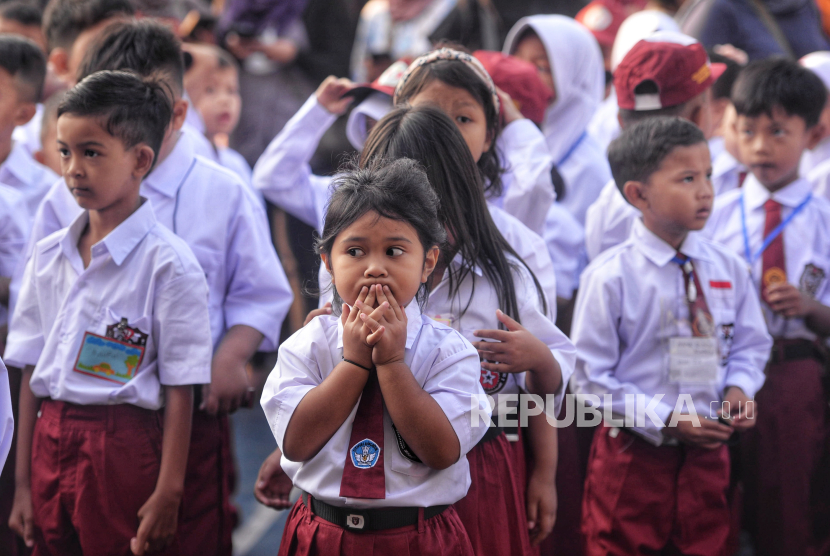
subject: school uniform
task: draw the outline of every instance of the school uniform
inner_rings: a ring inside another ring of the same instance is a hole
[[[214,348],[218,346],[228,329],[235,325],[247,325],[265,334],[260,350],[276,350],[282,322],[294,298],[271,242],[264,211],[252,193],[234,173],[196,154],[192,134],[182,133],[173,150],[141,184],[141,193],[150,201],[160,223],[185,240],[195,255],[208,280],[210,333]],[[203,554],[217,553],[230,554],[231,534],[235,518],[229,499],[231,487],[230,431],[226,415],[214,417],[200,411],[195,411],[184,498],[189,498],[179,525],[182,536],[193,549]],[[61,179],[49,192],[38,212],[32,236],[63,227],[66,218],[81,211]]]
[[[584,270],[576,305],[572,335],[578,354],[572,386],[578,395],[612,395],[610,409],[614,415],[634,417],[635,405],[626,401],[625,395],[640,395],[664,424],[675,409],[691,410],[686,403],[679,407],[680,394],[688,395],[700,419],[715,415],[727,387],[739,386],[751,399],[764,382],[763,370],[772,342],[763,325],[760,307],[744,264],[728,250],[691,231],[679,251],[691,261],[680,265],[678,252],[647,229],[638,218],[627,241],[601,255]],[[671,544],[683,554],[723,555],[730,527],[726,494],[729,483],[729,460],[726,446],[711,450],[673,443],[646,414],[644,419],[627,423],[625,431],[607,426],[599,428],[594,438],[583,499],[583,530],[587,543],[586,554],[658,553]],[[693,342],[701,349],[692,357],[686,344]],[[697,318],[689,319],[693,301]]]
[[[0,183],[5,184],[19,191],[25,199],[28,217],[31,222],[41,201],[49,189],[59,178],[52,170],[35,161],[22,143],[14,143],[13,147],[5,161],[0,166]]]
[[[799,175],[803,176],[807,176],[811,171],[824,162],[830,159],[830,140],[824,138],[813,150],[805,150],[802,155],[799,167]]]
[[[465,498],[456,503],[455,507],[469,535],[476,554],[526,554],[531,552],[527,527],[525,492],[527,487],[524,451],[521,445],[511,445],[504,431],[498,427],[498,413],[506,410],[507,396],[526,392],[525,373],[500,373],[480,369],[480,382],[484,392],[493,397],[496,404],[493,419],[494,426],[485,438],[468,455],[473,483]],[[431,293],[424,314],[457,330],[471,342],[482,340],[474,336],[474,330],[499,328],[495,310],[500,308],[497,293],[485,277],[482,269],[477,264],[460,285],[456,296],[451,296],[448,271]],[[557,414],[564,397],[565,388],[572,373],[575,355],[574,347],[545,312],[531,277],[525,268],[511,256],[507,258],[518,266],[512,273],[519,312],[517,320],[537,338],[548,346],[561,369],[562,383],[554,398],[554,408],[546,407],[546,411]],[[450,263],[455,269],[462,263],[459,255]]]
[[[0,359],[0,473],[2,471],[11,446],[14,432],[14,424],[8,372],[4,363]]]
[[[811,494],[814,484],[826,470],[819,466],[826,430],[827,397],[822,387],[823,361],[814,345],[822,340],[809,330],[803,319],[786,318],[773,312],[764,301],[762,305],[766,325],[775,341],[764,387],[757,396],[759,411],[756,427],[745,436],[743,459],[745,493],[746,525],[754,534],[757,554],[806,554],[811,542]],[[763,296],[764,284],[783,279],[825,305],[830,305],[830,288],[825,277],[830,267],[830,202],[811,192],[811,183],[800,178],[772,194],[750,174],[742,188],[721,196],[706,229],[712,237],[740,256],[750,268],[756,289]],[[779,224],[784,230],[759,254],[764,241]],[[784,454],[798,456],[781,459]]]
[[[36,103],[36,113],[29,122],[21,126],[15,127],[12,134],[12,138],[15,143],[19,143],[23,145],[30,156],[32,156],[38,151],[42,150],[41,137],[43,117],[43,103]]]
[[[607,182],[594,202],[588,209],[585,222],[585,241],[587,257],[590,262],[606,250],[623,242],[629,237],[634,222],[640,215],[639,211],[626,200],[613,179]]]
[[[712,173],[711,180],[715,196],[740,188],[745,181],[748,174],[746,167],[735,159],[725,148],[712,156]]]
[[[458,437],[461,455],[458,461],[444,470],[430,469],[421,462],[398,433],[386,410],[365,416],[363,402],[381,394],[376,379],[374,392],[370,392],[371,378],[355,408],[322,449],[306,462],[293,462],[282,456],[281,467],[303,493],[288,517],[279,554],[392,554],[402,550],[409,554],[473,554],[467,536],[451,504],[464,497],[471,483],[466,454],[487,431],[486,420],[473,424],[473,410],[487,420],[491,411],[479,384],[479,359],[476,350],[456,331],[421,314],[415,301],[406,308],[407,330],[404,360],[418,383],[438,403]],[[343,345],[343,327],[338,316],[324,315],[317,317],[281,345],[277,365],[265,384],[261,404],[279,446],[283,450],[286,429],[298,404],[309,391],[323,382],[341,361]],[[375,416],[383,430],[363,431],[364,420]],[[407,507],[409,516],[392,515]],[[366,445],[367,458],[358,447]],[[366,434],[358,443],[355,438]]]
[[[252,184],[252,171],[250,166],[241,154],[229,147],[223,147],[216,150],[217,155],[216,160],[220,165],[236,173],[243,181],[247,185]]]
[[[126,553],[137,528],[136,513],[154,491],[161,463],[161,408],[164,402],[162,386],[197,385],[209,380],[211,353],[207,301],[208,290],[203,272],[188,246],[157,221],[151,204],[145,200],[143,205],[91,249],[91,263],[85,269],[76,244],[88,223],[88,212],[81,213],[70,226],[38,242],[27,266],[6,349],[6,360],[17,367],[35,366],[29,385],[34,395],[43,400],[34,432],[31,479],[37,550],[55,554],[86,553]]]
[[[29,221],[27,217],[27,209],[23,195],[13,188],[0,184],[0,276],[7,277],[12,277],[15,273],[26,245],[29,229]],[[6,307],[0,307],[0,325],[8,324],[9,312]]]
[[[504,53],[511,54],[517,45],[517,40],[527,28],[535,31],[544,45],[553,70],[556,98],[546,112],[542,127],[553,162],[566,183],[565,195],[559,200],[581,224],[585,222],[585,213],[606,181],[612,176],[604,153],[587,131],[587,126],[604,96],[605,79],[601,52],[595,39],[588,30],[570,18],[553,15],[538,15],[523,18],[511,30],[505,42]]]
[[[560,204],[553,204],[547,215],[543,237],[552,261],[556,280],[556,296],[566,300],[570,300],[578,286],[580,275],[587,263],[587,256],[585,252],[585,234],[583,226]]]

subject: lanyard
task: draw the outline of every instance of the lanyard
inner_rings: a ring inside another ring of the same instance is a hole
[[[812,192],[810,192],[798,206],[791,212],[789,216],[785,219],[764,239],[762,244],[758,251],[753,255],[751,251],[748,230],[746,220],[746,212],[745,208],[744,195],[742,190],[740,203],[745,252],[745,257],[751,269],[756,261],[776,238],[782,233],[784,229],[793,219],[797,214],[803,210],[812,198]]]
[[[582,134],[572,145],[562,158],[556,163],[556,166],[559,167],[567,161],[576,149],[587,136],[587,130],[582,133]]]

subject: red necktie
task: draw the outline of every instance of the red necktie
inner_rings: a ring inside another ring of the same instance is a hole
[[[738,188],[741,188],[749,172],[745,171],[741,171],[738,175]]]
[[[783,232],[774,239],[764,251],[762,255],[762,298],[766,301],[765,291],[768,286],[775,283],[786,282],[787,278],[785,268]],[[764,232],[763,237],[766,238],[781,224],[781,204],[770,198],[764,205],[766,213]]]
[[[683,273],[684,283],[689,310],[689,315],[693,336],[698,337],[710,337],[714,336],[714,322],[693,264],[689,257],[678,251],[676,255],[672,260],[679,265]]]
[[[353,424],[339,493],[341,497],[372,499],[385,499],[385,484],[383,442],[384,438],[383,415],[383,399],[376,372],[372,370],[363,391]]]

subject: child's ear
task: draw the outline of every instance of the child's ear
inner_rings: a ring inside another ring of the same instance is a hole
[[[74,76],[69,76],[69,56],[67,51],[61,47],[56,47],[49,53],[48,60],[48,65],[52,67],[53,74],[67,85],[72,85],[74,82]]]
[[[331,262],[328,254],[325,253],[321,253],[320,256],[323,264],[326,270],[330,275],[333,283],[334,278],[331,266]]]
[[[426,283],[426,282],[436,267],[440,253],[440,249],[436,246],[432,246],[425,254],[425,260],[422,272],[421,283]]]
[[[14,113],[13,120],[15,126],[22,126],[26,124],[35,116],[37,109],[36,104],[32,102],[23,102],[18,105]]]
[[[173,108],[173,114],[171,122],[171,126],[173,130],[177,131],[181,129],[185,121],[189,105],[188,101],[180,98],[180,99],[174,101]]]
[[[624,195],[630,204],[642,212],[649,204],[645,195],[645,184],[639,181],[630,180],[625,183],[623,189]]]
[[[44,155],[43,150],[38,150],[33,153],[33,158],[40,164],[46,166],[46,160]]]
[[[136,161],[133,174],[137,177],[141,178],[145,177],[152,167],[155,155],[153,149],[144,143],[136,145]]]
[[[821,141],[824,136],[826,131],[823,123],[820,121],[811,128],[807,130],[808,136],[808,140],[806,148],[811,150]]]

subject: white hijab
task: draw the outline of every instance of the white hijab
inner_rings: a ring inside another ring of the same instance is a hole
[[[545,47],[552,70],[556,97],[553,104],[548,107],[542,128],[553,160],[558,164],[581,138],[604,94],[604,67],[600,47],[591,33],[573,19],[558,15],[536,15],[521,19],[511,30],[507,37],[503,51],[509,55],[515,48],[517,39],[525,29],[530,28],[538,35]]]

